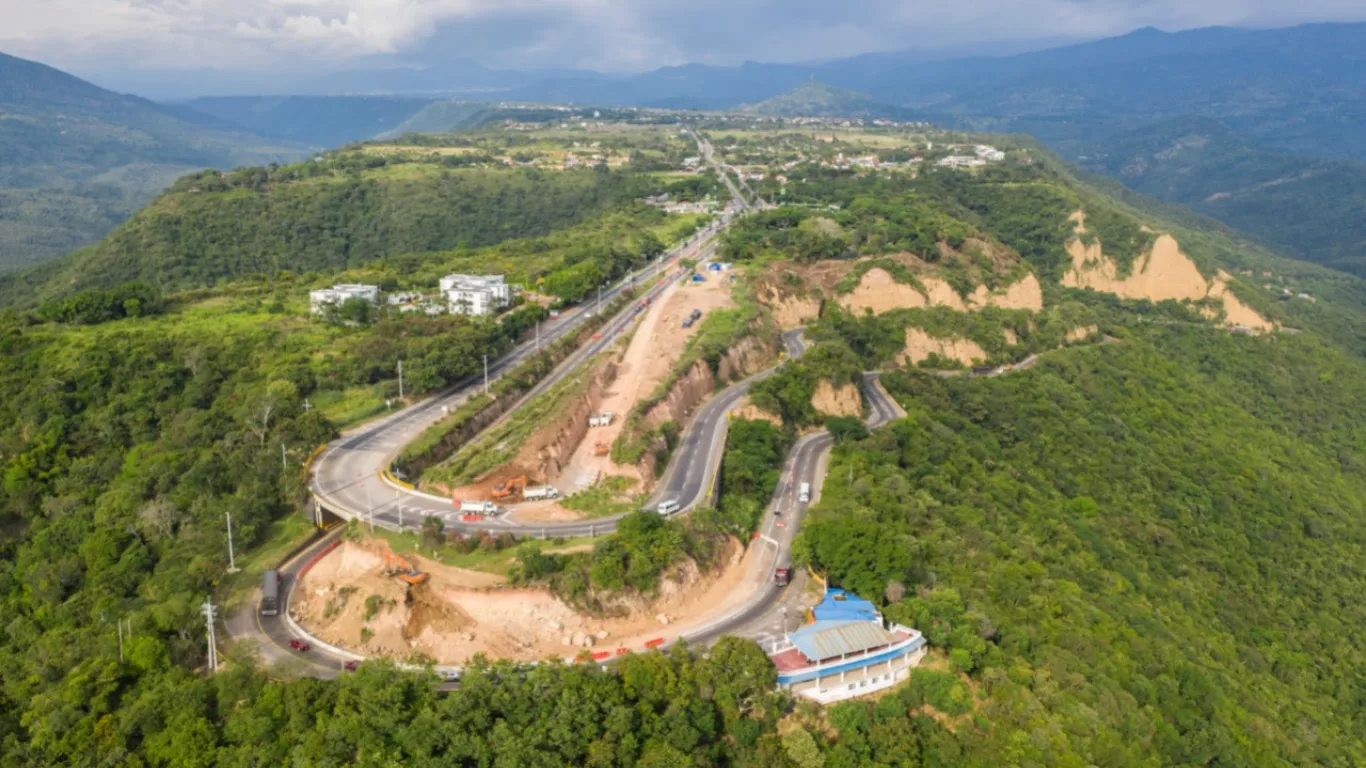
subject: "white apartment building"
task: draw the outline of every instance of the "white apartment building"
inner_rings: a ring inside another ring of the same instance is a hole
[[[489,315],[511,303],[511,289],[502,275],[483,276],[454,274],[441,278],[439,284],[441,292],[446,297],[451,313],[478,316]]]
[[[360,298],[372,304],[377,304],[379,296],[379,287],[372,285],[350,284],[337,284],[330,288],[315,290],[310,292],[310,311],[314,314],[321,314],[328,306],[337,306],[352,298]]]

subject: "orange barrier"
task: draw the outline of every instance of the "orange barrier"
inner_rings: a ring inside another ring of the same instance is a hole
[[[659,646],[664,643],[663,637],[654,639],[648,641],[644,644],[646,648],[651,648]]]
[[[596,652],[592,654],[592,660],[599,661],[607,659],[612,655],[610,652],[604,651],[602,652]]]
[[[330,543],[322,550],[308,561],[300,570],[297,579],[302,579],[305,574],[324,557],[339,547],[342,542],[339,538]]]
[[[466,522],[475,522],[482,521],[483,517],[479,515],[471,514],[462,515],[462,520]]]
[[[628,654],[629,650],[626,648],[617,648],[615,652],[616,656],[623,656]]]

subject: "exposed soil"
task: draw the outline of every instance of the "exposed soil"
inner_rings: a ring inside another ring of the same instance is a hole
[[[297,588],[291,612],[312,633],[330,643],[367,654],[403,657],[417,650],[443,663],[463,664],[476,653],[522,661],[575,656],[581,649],[610,650],[625,648],[640,652],[648,640],[671,637],[715,618],[739,605],[768,574],[759,547],[747,553],[733,539],[721,556],[719,570],[702,575],[691,561],[676,565],[661,584],[659,597],[652,602],[622,603],[632,611],[620,618],[598,618],[578,613],[542,588],[497,588],[498,577],[444,566],[418,557],[415,565],[430,574],[427,583],[411,587],[383,573],[383,542],[346,543],[314,566]],[[369,621],[365,621],[366,597],[377,594],[380,604]],[[362,627],[370,633],[362,642]]]
[[[898,363],[915,365],[926,359],[933,353],[943,358],[955,360],[969,366],[987,359],[988,355],[980,346],[971,340],[959,338],[937,338],[929,336],[926,332],[918,328],[908,327],[906,331],[906,345],[903,353],[896,358]]]
[[[828,416],[859,416],[862,412],[862,401],[860,391],[854,383],[848,383],[838,388],[834,387],[828,380],[823,379],[818,382],[817,390],[812,398],[812,407],[818,412]]]
[[[745,396],[731,412],[731,419],[758,421],[759,420],[768,421],[776,426],[782,427],[781,417],[758,407]]]
[[[1227,286],[1232,277],[1221,270],[1213,280],[1207,280],[1170,234],[1159,234],[1151,250],[1137,259],[1127,277],[1119,278],[1117,262],[1104,254],[1103,245],[1097,240],[1088,245],[1078,237],[1069,242],[1067,247],[1073,265],[1064,277],[1063,285],[1111,293],[1129,299],[1196,301],[1208,298],[1218,299],[1223,303],[1227,324],[1266,331],[1274,329],[1274,324],[1248,307],[1229,291]],[[1070,217],[1078,236],[1086,234],[1085,213],[1079,210]]]
[[[1065,336],[1065,341],[1070,343],[1084,341],[1099,332],[1098,326],[1094,324],[1084,326],[1080,326],[1070,329]]]
[[[621,476],[648,481],[636,466],[615,464],[608,456],[594,456],[598,442],[610,446],[620,435],[626,416],[638,402],[648,397],[666,379],[692,337],[698,333],[707,314],[734,306],[726,274],[708,273],[704,282],[677,284],[669,288],[643,316],[631,341],[620,360],[616,377],[602,393],[595,410],[612,412],[614,417],[610,426],[589,428],[559,472],[551,481],[566,495],[591,487],[603,476]],[[683,320],[694,310],[701,310],[704,317],[689,328],[682,327]]]

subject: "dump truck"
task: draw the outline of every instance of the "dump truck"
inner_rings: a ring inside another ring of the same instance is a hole
[[[494,514],[498,511],[498,507],[494,502],[488,501],[482,501],[466,500],[460,502],[460,508],[462,512],[474,514]]]
[[[775,569],[774,584],[778,587],[785,587],[790,583],[791,577],[791,567],[779,567]]]
[[[528,488],[524,491],[523,496],[524,500],[533,501],[558,498],[560,494],[554,486],[546,486]]]
[[[494,501],[502,501],[510,499],[518,495],[525,489],[528,479],[525,475],[520,477],[510,478],[505,480],[491,491]]]

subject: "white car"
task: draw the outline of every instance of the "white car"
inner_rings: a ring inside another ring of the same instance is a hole
[[[655,511],[662,516],[666,516],[674,513],[678,511],[680,507],[676,500],[667,500],[662,502],[657,506]]]

